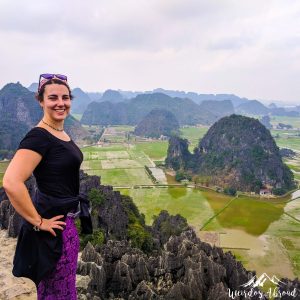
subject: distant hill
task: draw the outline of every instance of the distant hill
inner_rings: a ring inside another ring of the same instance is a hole
[[[32,83],[27,89],[32,92],[36,93],[38,89],[38,83]]]
[[[87,108],[88,104],[92,102],[92,101],[88,95],[79,88],[76,88],[72,90],[72,95],[73,93],[74,98],[72,102],[72,107],[71,109],[72,113],[76,113],[80,114],[84,113],[85,109]]]
[[[274,116],[283,116],[294,117],[298,117],[300,112],[296,111],[296,107],[294,111],[293,110],[291,111],[287,111],[285,108],[281,107],[278,107],[270,109],[271,114]]]
[[[179,124],[175,116],[170,111],[159,109],[154,109],[145,116],[140,122],[135,129],[134,132],[135,135],[148,137],[155,138],[159,138],[161,135],[166,136],[170,136],[175,133],[178,133],[179,129]]]
[[[99,101],[101,98],[103,93],[97,92],[86,92],[86,93],[92,101]]]
[[[9,83],[0,90],[0,149],[9,151],[16,149],[20,141],[30,129],[36,125],[42,117],[43,113],[41,108],[34,96],[34,93],[30,91],[19,83]],[[80,139],[84,135],[86,134],[80,123],[72,117],[70,115],[66,121],[66,132],[70,134],[74,140]]]
[[[100,124],[104,125],[125,124],[137,125],[152,109],[165,109],[173,113],[180,124],[211,124],[218,118],[217,115],[201,107],[189,99],[173,98],[163,94],[158,93],[156,94],[145,94],[139,95],[132,99],[120,103],[102,102],[99,103],[93,102],[88,106],[82,117],[81,122],[83,124]]]
[[[25,88],[19,83],[9,83],[0,90],[0,149],[11,150],[16,149],[21,139],[31,127],[33,127],[40,119],[42,115],[42,111],[38,103],[34,98],[34,93]]]
[[[219,118],[233,114],[235,112],[231,100],[219,100],[221,101],[213,100],[209,100],[211,101],[206,100],[202,102],[201,101],[200,108],[202,109],[213,112]]]
[[[192,99],[195,103],[199,104],[204,101],[219,101],[230,100],[232,103],[234,107],[235,107],[250,100],[246,99],[248,98],[241,98],[233,94],[200,94],[193,92],[176,91],[172,90],[167,90],[160,88],[152,90],[152,93],[163,93],[172,97],[187,98]]]
[[[184,143],[179,140],[170,140],[168,155],[166,162],[168,166],[190,170],[201,177],[209,178],[210,182],[215,185],[224,187],[228,187],[243,191],[254,191],[259,192],[260,188],[267,186],[271,186],[275,192],[282,193],[294,187],[293,175],[287,166],[283,163],[277,146],[269,131],[256,119],[238,115],[233,115],[223,118],[213,124],[199,143],[193,154],[188,155],[184,146],[183,149],[187,158],[177,157],[181,153],[173,149]],[[182,161],[181,166],[176,165],[176,160]]]
[[[270,110],[260,102],[256,100],[252,100],[245,103],[241,104],[237,107],[236,108],[236,113],[240,114],[259,115],[266,115],[268,114]]]
[[[114,103],[125,101],[124,100],[123,96],[117,91],[108,89],[104,92],[100,100],[98,101],[105,102],[103,101],[108,101]]]

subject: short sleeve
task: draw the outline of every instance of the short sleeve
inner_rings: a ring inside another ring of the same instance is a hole
[[[35,128],[32,129],[32,130],[28,132],[24,138],[21,141],[19,145],[18,149],[27,149],[32,150],[44,156],[49,148],[50,144],[50,140],[49,139],[43,132]]]

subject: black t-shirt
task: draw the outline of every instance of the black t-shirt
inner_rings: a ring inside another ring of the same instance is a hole
[[[27,149],[32,150],[42,155],[42,159],[33,172],[36,179],[39,190],[44,193],[52,196],[59,197],[76,196],[79,192],[79,170],[83,159],[83,155],[81,151],[73,141],[64,141],[56,137],[44,128],[38,127],[33,127],[26,135],[20,143],[18,149]]]

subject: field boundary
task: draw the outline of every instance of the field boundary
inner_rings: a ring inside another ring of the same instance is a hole
[[[200,229],[200,231],[204,229],[203,228],[207,226],[210,222],[220,214],[228,207],[230,206],[232,202],[238,198],[238,196],[235,196],[235,197],[228,201],[224,207],[211,217],[204,223]]]

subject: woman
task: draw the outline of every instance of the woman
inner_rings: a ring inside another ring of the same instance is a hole
[[[12,204],[16,210],[25,220],[20,232],[14,260],[14,268],[13,272],[15,276],[24,276],[32,279],[37,285],[38,299],[51,299],[60,300],[77,299],[76,290],[76,272],[79,243],[78,234],[74,222],[74,214],[78,206],[79,180],[79,171],[83,156],[80,150],[64,130],[64,121],[70,112],[72,96],[66,76],[57,74],[41,74],[39,80],[38,92],[36,96],[44,114],[42,119],[34,128],[30,130],[21,142],[17,151],[10,163],[3,178],[3,186]],[[36,196],[32,200],[24,183],[32,173],[36,176],[37,187]]]

